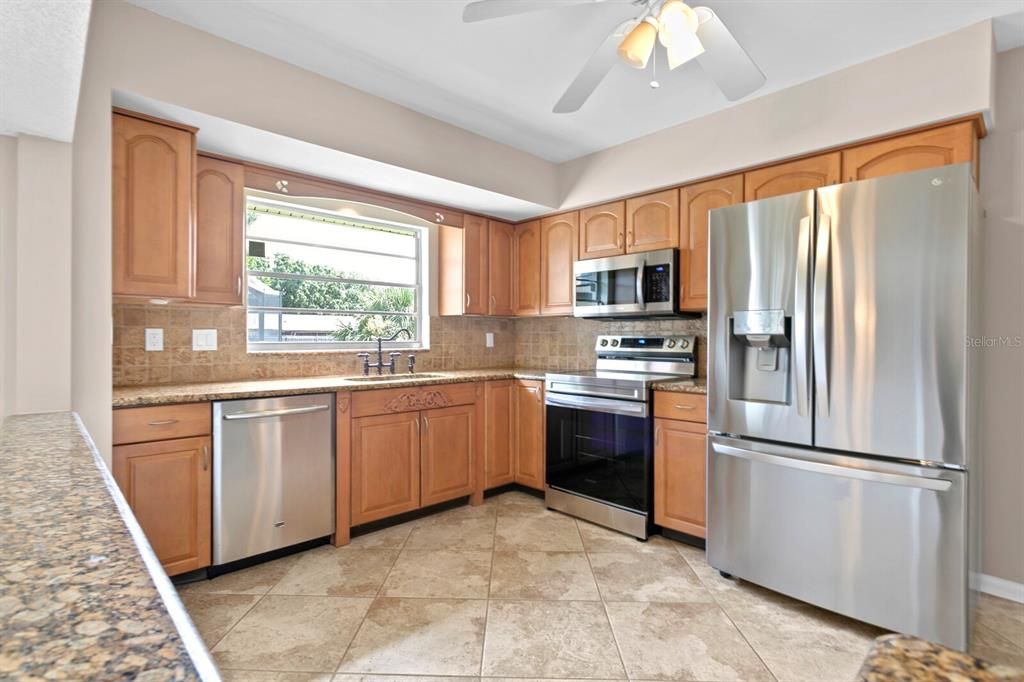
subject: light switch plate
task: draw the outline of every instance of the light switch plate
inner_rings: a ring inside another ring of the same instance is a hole
[[[163,340],[163,328],[145,328],[145,351],[164,351]]]
[[[494,334],[491,332],[485,332],[485,346],[488,348],[494,348]]]
[[[192,336],[192,351],[217,351],[217,329],[194,329]]]

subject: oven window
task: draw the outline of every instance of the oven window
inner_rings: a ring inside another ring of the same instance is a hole
[[[652,419],[619,415],[548,405],[547,410],[546,476],[550,486],[629,509],[648,512],[652,481]]]
[[[637,281],[637,268],[627,268],[615,270],[580,274],[576,276],[576,305],[582,307],[633,304],[638,302],[636,287]]]

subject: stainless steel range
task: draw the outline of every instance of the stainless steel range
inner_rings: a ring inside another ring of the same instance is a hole
[[[546,374],[546,503],[548,507],[644,539],[648,537],[651,526],[653,471],[653,429],[652,384],[693,376],[695,372],[695,338],[691,336],[602,336],[596,340],[597,361],[596,370]]]

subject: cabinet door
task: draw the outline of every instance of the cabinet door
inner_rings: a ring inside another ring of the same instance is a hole
[[[540,223],[541,293],[540,315],[572,315],[575,287],[573,268],[577,253],[578,227],[578,211],[565,214],[543,218]]]
[[[476,409],[474,405],[463,405],[453,407],[428,410],[420,413],[422,434],[421,463],[421,506],[427,506],[472,494],[474,490],[474,476]]]
[[[212,505],[210,438],[200,437],[118,446],[113,447],[113,475],[154,551],[170,576],[209,566],[211,557]]]
[[[515,316],[535,316],[540,314],[540,220],[534,220],[516,226],[514,231],[513,254],[514,276],[513,305]]]
[[[753,170],[744,174],[744,201],[750,201],[814,189],[840,182],[840,152],[834,152]]]
[[[485,382],[484,390],[485,412],[485,428],[484,487],[488,489],[511,483],[515,481],[514,448],[512,443],[513,431],[513,421],[512,412],[514,396],[513,382],[509,380]]]
[[[489,297],[488,302],[488,315],[509,316],[514,314],[513,309],[513,230],[510,224],[494,221],[488,221],[488,252],[487,265]]]
[[[194,152],[194,135],[187,131],[114,113],[112,123],[113,203],[112,230],[113,294],[181,298],[188,298],[192,292],[192,211]]]
[[[845,181],[855,181],[934,167],[971,161],[975,163],[975,177],[977,177],[976,131],[974,122],[964,122],[956,124],[853,147],[842,152],[842,174]]]
[[[487,219],[467,214],[464,218],[463,231],[464,235],[463,270],[465,274],[464,291],[465,300],[464,309],[465,314],[484,315],[488,313],[488,269],[487,265],[488,249],[488,232]]]
[[[706,434],[704,425],[657,418],[655,428],[654,491],[655,524],[702,538],[706,537]]]
[[[530,487],[543,490],[545,477],[545,441],[543,391],[543,382],[522,380],[515,382],[513,399],[515,464],[515,482]]]
[[[708,227],[710,210],[743,202],[743,176],[738,174],[684,187],[680,190],[681,217],[680,224],[680,308],[684,310],[702,311],[707,309],[708,269]]]
[[[245,203],[244,168],[240,164],[199,156],[197,160],[196,201],[196,239],[195,300],[202,302],[238,305],[242,304],[242,276],[244,208]]]
[[[580,260],[625,254],[625,202],[620,201],[580,210],[579,256]]]
[[[628,199],[625,204],[626,216],[626,252],[631,253],[648,251],[678,247],[679,201],[678,189],[673,189]]]
[[[353,526],[417,509],[420,505],[420,432],[418,411],[377,416],[356,418],[352,420],[351,477],[351,522]]]

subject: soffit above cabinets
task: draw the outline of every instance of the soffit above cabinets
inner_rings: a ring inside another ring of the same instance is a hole
[[[553,10],[470,24],[461,22],[462,0],[349,0],[331,3],[314,0],[130,0],[133,4],[557,163],[596,151],[732,106],[698,65],[689,63],[668,74],[659,64],[659,90],[649,88],[650,76],[617,64],[583,108],[575,114],[555,115],[550,109],[596,47],[617,24],[638,11],[628,0],[560,7],[552,0]],[[769,78],[749,100],[994,17],[997,38],[1002,49],[1024,42],[1019,3],[1007,0],[885,2],[878,0],[811,2],[772,0],[705,0],[728,26]]]

